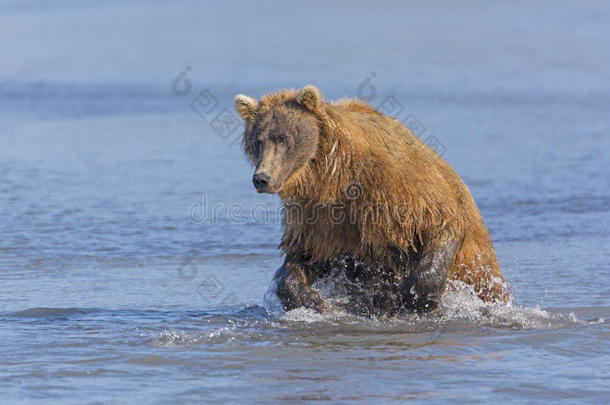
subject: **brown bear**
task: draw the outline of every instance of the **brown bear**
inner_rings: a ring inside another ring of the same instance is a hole
[[[440,296],[454,280],[472,285],[480,298],[486,301],[510,301],[488,231],[468,189],[450,165],[402,124],[361,101],[349,99],[326,103],[317,87],[309,85],[298,91],[286,90],[266,95],[259,101],[244,95],[235,96],[235,108],[246,123],[243,141],[245,153],[256,167],[253,182],[257,192],[278,193],[284,206],[283,235],[280,247],[285,254],[285,262],[276,274],[277,293],[286,311],[303,306],[323,311],[326,303],[312,284],[330,274],[330,269],[339,264],[344,267],[349,280],[356,280],[374,293],[366,310],[359,308],[358,312],[392,315],[404,310],[422,312],[437,308]]]

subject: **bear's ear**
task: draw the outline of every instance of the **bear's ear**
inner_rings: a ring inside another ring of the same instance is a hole
[[[323,100],[322,94],[318,88],[312,85],[305,85],[302,89],[298,91],[296,99],[297,103],[301,104],[306,108],[310,110],[318,110]]]
[[[251,97],[241,94],[237,94],[234,99],[235,103],[235,109],[240,116],[247,122],[251,122],[254,120],[256,109],[258,105],[258,101]]]

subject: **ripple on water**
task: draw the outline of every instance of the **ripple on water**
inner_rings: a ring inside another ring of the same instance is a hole
[[[420,338],[427,342],[435,341],[442,333],[468,334],[485,332],[494,334],[513,331],[526,331],[530,330],[553,331],[569,328],[580,328],[607,322],[604,318],[595,318],[588,320],[579,319],[574,313],[551,312],[538,307],[525,307],[512,304],[482,302],[470,288],[447,293],[443,298],[440,312],[429,314],[406,314],[388,319],[370,318],[354,315],[346,312],[339,307],[331,307],[327,312],[322,314],[310,309],[300,308],[286,312],[269,311],[259,306],[252,306],[236,311],[216,314],[200,324],[181,325],[148,335],[149,344],[160,347],[178,347],[198,345],[271,345],[295,342],[300,337],[307,340],[314,330],[318,339],[330,338],[338,334],[347,335],[377,335],[408,334],[415,340]]]
[[[16,312],[11,313],[8,315],[12,317],[33,318],[67,318],[71,316],[78,315],[83,315],[92,313],[99,310],[94,309],[76,308],[77,307],[65,308],[36,307]]]

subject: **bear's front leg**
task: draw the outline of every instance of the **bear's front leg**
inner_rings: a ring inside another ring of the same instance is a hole
[[[317,291],[310,287],[313,282],[313,276],[305,264],[287,258],[282,266],[277,272],[274,278],[277,282],[277,295],[286,311],[302,307],[314,309],[320,312],[324,312],[324,302]]]
[[[443,232],[436,238],[424,244],[420,257],[409,274],[405,274],[405,278],[400,287],[401,304],[403,310],[407,310],[419,312],[428,312],[437,308],[439,304],[441,295],[444,289],[449,267],[461,243],[461,239],[456,238],[452,233],[447,230],[443,230]]]

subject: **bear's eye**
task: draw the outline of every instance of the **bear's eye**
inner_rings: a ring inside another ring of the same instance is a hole
[[[259,139],[255,139],[253,144],[254,148],[254,153],[256,154],[260,153],[261,147],[262,147],[262,143]]]
[[[286,137],[285,136],[282,136],[278,137],[277,143],[281,145],[285,145],[287,141]]]

